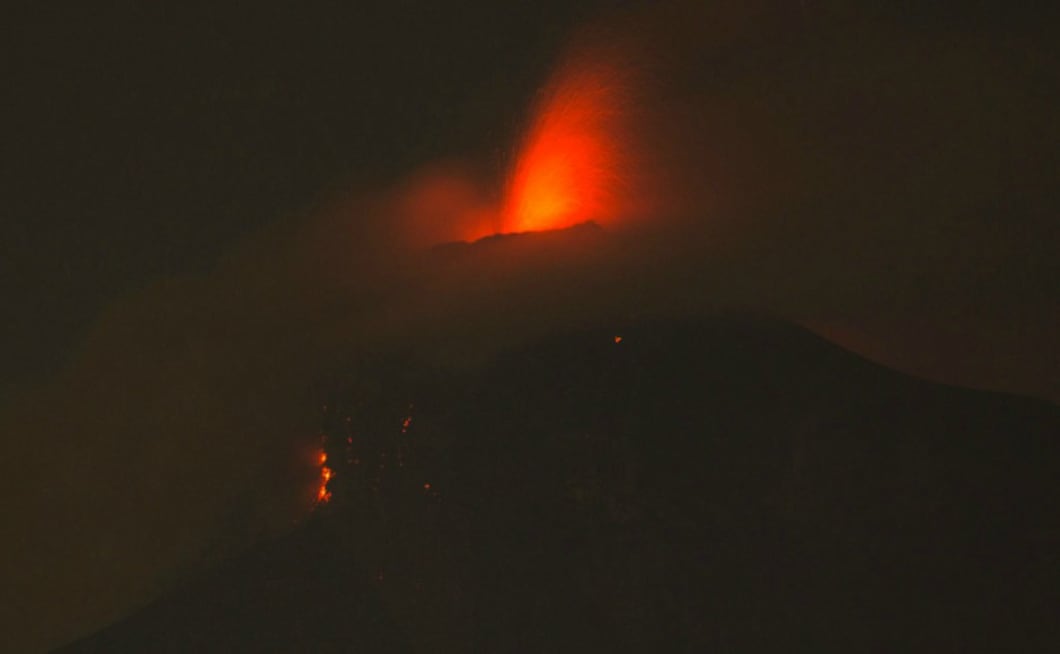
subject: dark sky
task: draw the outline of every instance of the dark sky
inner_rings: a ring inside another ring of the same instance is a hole
[[[4,307],[0,348],[0,401],[5,497],[19,497],[6,572],[23,614],[0,621],[26,648],[64,640],[100,624],[171,581],[210,544],[237,542],[263,525],[289,524],[302,483],[288,468],[316,421],[311,386],[327,366],[365,351],[416,348],[459,361],[567,324],[649,314],[744,306],[800,321],[882,362],[942,381],[1057,399],[1060,169],[1057,26],[1051,3],[919,2],[679,2],[639,13],[635,2],[530,1],[497,3],[349,2],[324,11],[260,2],[198,10],[148,7],[143,3],[44,9],[15,23],[5,92],[0,277]],[[416,171],[443,160],[469,165],[483,195],[497,195],[534,98],[573,39],[605,23],[630,67],[643,72],[651,91],[636,106],[639,171],[666,180],[666,212],[588,252],[543,243],[450,267],[418,259],[382,235],[415,217]]]
[[[314,11],[280,3],[219,3],[205,13],[185,7],[126,2],[70,8],[48,7],[14,27],[13,75],[5,76],[5,205],[1,237],[5,305],[0,364],[4,386],[54,370],[106,303],[160,275],[206,270],[235,239],[279,216],[304,207],[322,190],[351,180],[376,184],[392,180],[413,166],[445,156],[470,156],[498,169],[535,86],[541,82],[571,26],[602,2],[533,1],[504,2],[350,2]]]
[[[4,146],[5,207],[0,242],[5,317],[0,348],[0,393],[27,380],[38,380],[59,367],[104,305],[162,275],[207,271],[233,241],[280,216],[304,208],[324,191],[355,182],[370,185],[396,180],[410,168],[444,157],[468,157],[498,178],[502,175],[529,100],[574,27],[614,7],[636,4],[617,0],[566,2],[544,1],[493,3],[358,2],[317,10],[294,9],[281,3],[222,3],[208,12],[125,3],[70,8],[46,7],[11,24]],[[894,26],[896,32],[946,38],[956,34],[1009,44],[1028,60],[1056,54],[1042,50],[1054,12],[1047,3],[959,2],[923,3],[865,2],[858,19],[831,15],[833,2],[801,2],[806,22],[831,21],[827,33],[855,32],[857,20]],[[1038,81],[1042,103],[1055,100],[1055,90]],[[692,66],[693,85],[705,85],[703,71]],[[1052,160],[1043,162],[1045,183],[1050,185]],[[703,26],[704,39],[718,38],[715,28]]]

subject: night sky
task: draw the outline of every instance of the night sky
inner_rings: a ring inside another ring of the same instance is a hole
[[[299,515],[298,440],[314,419],[311,386],[325,368],[363,351],[411,350],[440,360],[464,362],[570,322],[738,306],[799,322],[881,363],[947,383],[1060,400],[1058,212],[1060,208],[1060,53],[1051,3],[943,2],[928,10],[913,2],[694,3],[534,2],[352,3],[322,11],[271,3],[231,3],[203,12],[137,6],[48,8],[11,24],[4,108],[4,216],[0,223],[0,291],[4,299],[0,362],[0,408],[6,497],[17,499],[6,562],[24,613],[3,617],[4,628],[22,648],[55,645],[111,620],[174,579],[207,547],[225,547]],[[581,43],[601,44],[643,82],[629,106],[629,179],[649,179],[657,211],[619,226],[603,251],[532,251],[516,261],[482,260],[444,271],[415,253],[462,234],[446,231],[448,206],[498,202],[540,88]],[[446,189],[426,228],[417,219],[434,181]],[[262,454],[233,472],[232,461],[259,442]],[[95,593],[88,610],[76,592]]]
[[[1,368],[5,388],[56,370],[106,304],[162,275],[205,272],[240,236],[310,203],[323,191],[355,182],[376,185],[394,181],[415,166],[448,156],[473,157],[498,174],[529,98],[545,76],[572,24],[589,14],[592,3],[543,2],[483,3],[377,3],[351,3],[325,11],[296,11],[281,4],[224,4],[204,13],[182,8],[147,8],[131,3],[63,10],[55,8],[15,24],[5,104],[5,216],[2,238],[6,311]]]

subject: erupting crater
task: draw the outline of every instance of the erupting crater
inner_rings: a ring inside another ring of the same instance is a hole
[[[502,234],[562,229],[586,222],[606,223],[621,214],[622,202],[619,192],[627,180],[625,146],[622,131],[628,89],[623,76],[606,63],[576,58],[560,68],[541,95],[528,130],[523,139],[507,183],[500,220]]]

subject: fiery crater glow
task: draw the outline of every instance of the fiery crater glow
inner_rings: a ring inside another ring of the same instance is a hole
[[[506,233],[560,229],[588,221],[606,221],[620,213],[619,189],[623,178],[623,157],[621,128],[626,91],[622,76],[609,66],[596,62],[574,60],[561,68],[543,94],[508,181],[501,218],[502,231]]]

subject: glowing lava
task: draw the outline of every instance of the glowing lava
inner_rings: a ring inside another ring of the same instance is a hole
[[[316,500],[318,504],[325,504],[330,500],[332,495],[327,486],[333,474],[331,468],[326,465],[327,461],[327,456],[325,452],[321,451],[319,455],[318,462],[320,466],[320,478]]]
[[[570,62],[558,72],[542,97],[509,179],[501,219],[503,232],[511,233],[566,228],[582,222],[608,220],[618,215],[621,203],[618,194],[623,182],[622,122],[627,90],[624,78],[610,66],[583,58]]]

